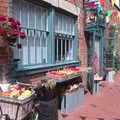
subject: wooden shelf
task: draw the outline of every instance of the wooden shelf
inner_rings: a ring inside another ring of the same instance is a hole
[[[80,74],[71,76],[67,78],[59,80],[56,80],[56,83],[61,83],[71,81],[73,79],[75,79],[81,77],[81,72]]]

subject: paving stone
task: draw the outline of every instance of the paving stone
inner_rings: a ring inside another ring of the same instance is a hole
[[[78,106],[77,107],[71,114],[61,120],[120,120],[120,74],[119,72],[116,78],[115,77],[115,82],[113,83],[106,83],[107,85],[103,87],[103,86],[100,87],[100,91],[99,93],[94,95],[88,94],[86,94],[84,102],[82,105]]]

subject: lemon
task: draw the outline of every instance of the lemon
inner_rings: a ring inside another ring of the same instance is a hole
[[[24,93],[26,96],[31,96],[32,95],[32,91],[28,90],[25,90]]]

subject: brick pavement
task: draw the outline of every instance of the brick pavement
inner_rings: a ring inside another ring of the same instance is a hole
[[[59,120],[120,120],[120,73],[117,73],[114,83],[107,83],[100,87],[100,92],[96,94],[92,95],[88,94],[85,96],[85,100],[83,104],[78,106],[74,111],[67,116],[63,117],[63,115],[61,115]]]

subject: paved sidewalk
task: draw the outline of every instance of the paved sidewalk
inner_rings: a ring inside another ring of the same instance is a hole
[[[98,94],[93,95],[87,94],[85,97],[85,99],[84,104],[83,104],[79,106],[71,113],[68,116],[64,117],[60,117],[60,120],[120,120],[120,74],[119,72],[116,76],[115,81],[114,83],[107,83],[103,86],[101,86],[100,91]]]

